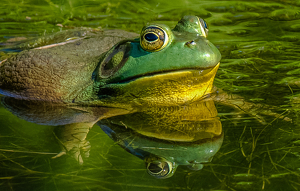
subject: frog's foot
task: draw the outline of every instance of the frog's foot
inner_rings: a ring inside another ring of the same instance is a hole
[[[75,159],[79,164],[83,164],[83,158],[88,158],[91,146],[89,141],[84,140],[77,143],[75,145],[73,141],[71,142],[68,141],[64,143],[63,143],[62,147],[63,145],[62,151],[55,156],[51,158],[53,159],[58,158],[64,155],[68,155]]]
[[[80,164],[83,164],[83,158],[87,158],[89,157],[90,147],[91,149],[90,142],[85,140],[79,143],[79,144],[75,146],[70,150],[69,151],[67,154],[68,154],[73,158]]]
[[[64,125],[57,128],[57,132],[54,134],[59,142],[62,149],[60,153],[53,157],[53,158],[57,158],[61,156],[66,154],[77,160],[79,164],[83,164],[83,158],[85,158],[89,157],[89,152],[91,147],[90,142],[86,140],[86,137],[89,131],[92,127],[97,121],[92,121],[94,122],[84,123],[76,123]]]

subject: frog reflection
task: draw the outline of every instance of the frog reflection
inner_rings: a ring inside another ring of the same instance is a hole
[[[157,107],[139,108],[128,110],[116,108],[67,106],[64,104],[56,104],[48,102],[16,100],[17,99],[6,97],[2,97],[2,102],[5,107],[15,115],[26,120],[37,124],[57,126],[55,133],[62,150],[54,158],[67,154],[73,157],[82,165],[84,157],[89,157],[89,151],[92,147],[86,139],[88,132],[98,120],[101,127],[108,135],[119,141],[120,144],[132,153],[143,159],[145,159],[149,173],[157,177],[170,177],[174,172],[178,165],[187,165],[196,170],[202,168],[202,163],[206,163],[211,161],[212,157],[219,149],[223,140],[223,136],[221,123],[217,117],[217,112],[212,100],[204,100],[200,102],[195,102],[187,106]]]
[[[117,108],[95,107],[74,106],[70,106],[63,104],[38,101],[30,101],[20,100],[8,97],[2,97],[1,102],[4,106],[8,110],[18,117],[27,121],[42,125],[57,126],[54,130],[54,135],[61,147],[61,151],[57,155],[51,158],[56,158],[66,154],[74,158],[82,165],[84,157],[89,157],[89,152],[91,148],[90,142],[85,139],[89,131],[98,120],[116,115],[120,115],[132,112],[132,110],[121,109]]]
[[[216,109],[212,100],[208,100],[192,104],[188,106],[163,107],[151,108],[125,115],[116,116],[97,122],[100,126],[109,136],[126,150],[132,154],[144,160],[149,174],[157,178],[168,178],[172,176],[179,165],[185,165],[194,170],[199,170],[203,168],[203,164],[210,162],[221,146],[223,141],[222,125],[217,115]]]

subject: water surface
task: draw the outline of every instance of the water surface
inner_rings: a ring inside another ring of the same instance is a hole
[[[218,47],[222,54],[221,65],[214,84],[230,93],[243,96],[246,101],[262,105],[257,111],[266,123],[258,120],[250,110],[240,114],[229,106],[216,105],[223,129],[224,138],[222,146],[213,158],[212,162],[204,164],[203,170],[194,171],[184,166],[179,166],[175,174],[169,179],[159,180],[147,174],[144,161],[127,152],[107,136],[99,126],[95,125],[89,132],[86,139],[91,145],[89,157],[83,155],[83,165],[70,155],[66,155],[53,159],[62,149],[56,135],[57,128],[28,122],[14,115],[0,105],[0,190],[202,190],[300,190],[300,180],[300,129],[298,124],[299,100],[300,42],[300,1],[253,1],[163,1],[83,1],[29,0],[17,1],[1,0],[0,24],[1,60],[17,51],[11,47],[19,43],[22,47],[35,46],[24,42],[59,31],[76,27],[83,27],[123,29],[138,33],[144,25],[150,22],[156,22],[174,26],[181,17],[187,14],[198,15],[206,20],[210,28],[208,39]],[[288,116],[292,121],[280,119],[272,115],[265,115],[269,109],[263,105],[274,106],[273,112]]]

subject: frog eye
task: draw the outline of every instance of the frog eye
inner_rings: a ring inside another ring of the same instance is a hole
[[[208,26],[206,22],[201,18],[199,18],[199,21],[201,26],[200,27],[202,32],[205,36],[206,38],[208,35]]]
[[[167,161],[154,160],[156,161],[149,162],[147,165],[147,169],[149,174],[157,178],[162,179],[171,177],[173,174],[173,166],[171,162]]]
[[[140,38],[140,44],[142,48],[146,51],[154,52],[155,51],[159,51],[161,50],[168,44],[169,40],[168,36],[166,32],[163,28],[160,27],[155,25],[151,25],[142,30]]]

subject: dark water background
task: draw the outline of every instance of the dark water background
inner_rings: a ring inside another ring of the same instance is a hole
[[[218,47],[222,54],[221,65],[214,84],[230,93],[241,95],[248,101],[260,104],[266,104],[277,107],[275,112],[289,115],[293,122],[289,122],[267,115],[263,116],[268,124],[263,124],[249,115],[232,115],[227,107],[217,106],[223,127],[224,135],[223,145],[212,161],[199,171],[192,171],[184,167],[179,167],[173,177],[163,180],[157,180],[147,174],[143,161],[125,151],[115,143],[97,126],[93,127],[87,137],[91,144],[90,157],[85,159],[83,165],[78,165],[77,161],[72,158],[65,156],[55,159],[50,158],[59,152],[60,148],[53,134],[54,127],[38,125],[19,119],[0,105],[0,190],[263,190],[300,190],[300,128],[298,124],[300,69],[300,0],[257,1],[161,1],[120,1],[38,0],[1,0],[0,9],[0,29],[1,55],[3,59],[12,53],[11,45],[73,27],[115,28],[138,32],[148,22],[156,22],[174,26],[184,14],[197,15],[206,20],[210,28],[208,39]]]

